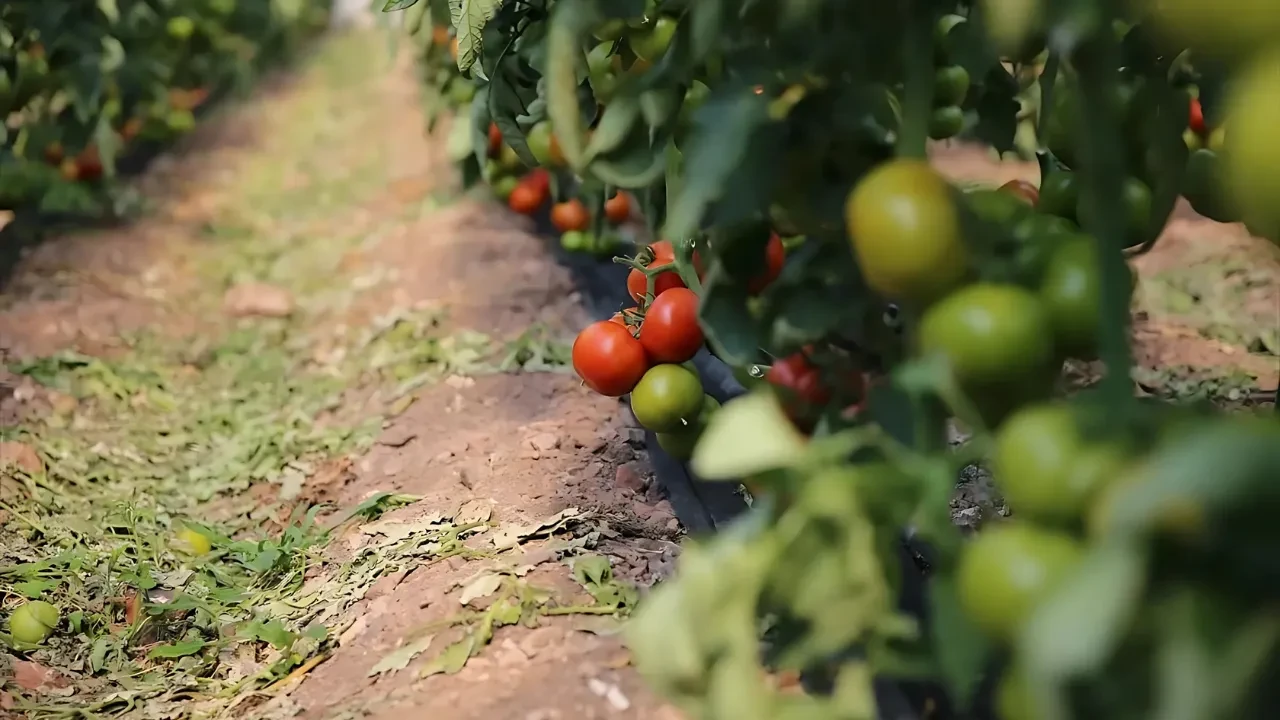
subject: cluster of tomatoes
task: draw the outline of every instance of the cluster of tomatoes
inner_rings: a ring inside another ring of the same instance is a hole
[[[930,137],[936,140],[948,139],[960,134],[965,125],[965,113],[962,106],[969,92],[971,81],[969,73],[962,65],[950,63],[947,57],[948,35],[956,25],[966,22],[965,18],[955,15],[947,15],[939,21],[937,28],[938,40],[936,58],[938,65],[935,70],[933,97],[934,107],[930,120],[929,131]]]
[[[566,162],[549,124],[544,121],[531,128],[525,139],[539,166],[527,171],[519,157],[503,140],[500,130],[492,123],[489,128],[487,174],[493,192],[516,213],[529,216],[539,213],[550,203],[550,222],[560,234],[561,245],[566,251],[592,254],[601,257],[612,257],[623,246],[620,238],[612,232],[592,232],[593,214],[581,197],[572,197],[552,203],[552,171],[566,167]],[[618,191],[607,198],[599,210],[611,227],[620,225],[632,219],[633,203],[629,193]]]
[[[691,361],[706,341],[698,319],[699,297],[681,278],[670,241],[654,242],[636,256],[626,282],[629,295],[638,305],[621,311],[608,320],[593,323],[579,333],[572,347],[572,366],[589,389],[609,397],[629,396],[634,417],[646,428],[654,432],[661,447],[676,459],[687,460],[708,418],[720,405],[704,391],[701,380]],[[797,410],[825,402],[831,392],[820,380],[818,371],[802,353],[782,360],[763,373],[764,379],[787,392]],[[761,292],[780,275],[786,252],[780,237],[772,234],[765,248],[765,269],[750,281],[751,292]],[[700,280],[706,274],[703,262],[695,251],[692,266]]]

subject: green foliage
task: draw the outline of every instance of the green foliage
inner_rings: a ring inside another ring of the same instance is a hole
[[[165,142],[192,129],[192,111],[212,95],[246,89],[248,80],[326,26],[329,3],[316,0],[275,0],[260,2],[241,0],[187,0],[159,3],[136,0],[104,0],[99,2],[53,1],[34,3],[6,3],[0,10],[0,115],[9,120],[0,131],[0,209],[40,209],[47,212],[98,213],[111,206],[101,192],[116,170],[117,158],[146,142]]]

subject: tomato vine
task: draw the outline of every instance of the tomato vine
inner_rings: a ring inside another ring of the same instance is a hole
[[[976,712],[983,678],[994,671],[996,715],[1011,719],[1157,716],[1175,705],[1188,718],[1238,716],[1264,701],[1280,619],[1265,603],[1280,577],[1247,561],[1245,547],[1272,542],[1279,429],[1273,417],[1227,417],[1136,398],[1130,374],[1131,258],[1154,247],[1180,195],[1205,215],[1280,241],[1273,139],[1262,130],[1280,98],[1280,44],[1250,23],[1280,28],[1243,1],[1212,11],[1196,0],[1159,3],[1019,0],[881,2],[673,0],[492,0],[447,17],[432,3],[432,24],[457,33],[456,64],[425,63],[448,85],[475,83],[452,143],[469,179],[548,171],[555,195],[582,192],[596,222],[615,189],[630,191],[655,242],[625,254],[636,308],[583,332],[625,349],[606,380],[580,367],[584,381],[608,394],[630,394],[635,415],[704,479],[748,482],[758,503],[733,531],[689,545],[679,575],[649,596],[629,634],[638,665],[659,689],[699,718],[866,718],[876,715],[875,680],[929,678],[940,682],[957,717]],[[1028,132],[1041,175],[1038,185],[962,189],[927,163],[928,139],[964,138],[1010,153]],[[994,461],[995,482],[1008,496],[1014,518],[967,540],[949,521],[949,501],[960,469],[973,461]],[[898,547],[907,532],[934,551],[924,618],[899,611]],[[703,340],[752,391],[720,408],[704,397],[697,373],[682,363]],[[696,295],[698,334],[657,350],[642,343],[653,307],[680,298],[684,320]],[[1099,361],[1105,373],[1099,386],[1064,398],[1059,381],[1066,360]],[[822,678],[813,692],[789,695],[761,681],[766,666]],[[972,435],[959,450],[944,441],[948,420],[958,420]]]

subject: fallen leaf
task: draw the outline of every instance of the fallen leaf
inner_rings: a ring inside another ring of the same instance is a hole
[[[494,534],[493,543],[499,550],[517,546],[523,540],[544,534],[551,534],[568,522],[582,518],[583,514],[576,508],[567,508],[545,520],[525,525],[510,525],[502,527]]]
[[[13,665],[13,679],[16,684],[26,690],[39,693],[59,690],[70,686],[70,681],[55,671],[36,662],[20,660],[14,660]]]
[[[404,669],[415,657],[428,649],[434,639],[434,635],[426,635],[412,642],[399,647],[381,659],[368,673],[369,677]]]
[[[465,583],[459,599],[462,605],[468,605],[473,601],[491,595],[501,587],[503,576],[487,571],[482,571]]]
[[[456,674],[464,667],[476,648],[474,638],[470,635],[448,646],[437,656],[425,665],[420,672],[420,677],[427,677],[438,674]]]
[[[466,525],[487,522],[492,516],[492,506],[488,501],[476,499],[463,503],[454,515],[454,520],[457,525]]]

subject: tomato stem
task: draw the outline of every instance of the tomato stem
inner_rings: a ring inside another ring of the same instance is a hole
[[[931,5],[907,0],[902,6],[906,21],[906,35],[903,47],[904,78],[902,123],[896,149],[899,156],[925,159],[932,110],[934,83],[934,64],[933,31],[936,18]]]
[[[701,297],[703,289],[702,285],[692,261],[693,249],[693,241],[688,239],[672,242],[674,254],[676,271],[686,286]]]
[[[1125,149],[1115,102],[1119,57],[1115,42],[1108,31],[1100,31],[1095,41],[1082,56],[1079,64],[1081,98],[1077,120],[1080,125],[1084,201],[1092,204],[1094,212],[1084,228],[1096,238],[1101,282],[1101,314],[1098,333],[1099,354],[1107,370],[1100,386],[1116,407],[1128,409],[1134,398],[1130,376],[1132,353],[1129,343],[1131,283],[1124,250],[1127,228],[1122,185],[1126,170],[1124,165]]]

